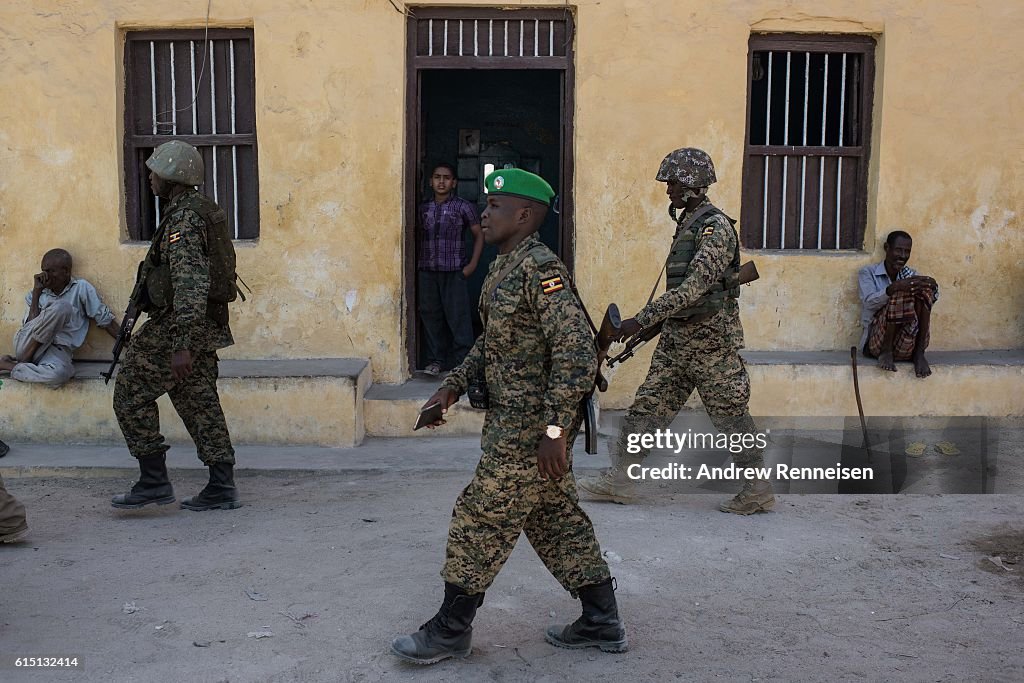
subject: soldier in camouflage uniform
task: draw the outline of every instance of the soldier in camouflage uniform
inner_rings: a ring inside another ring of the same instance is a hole
[[[192,146],[177,140],[159,146],[147,162],[152,191],[165,201],[161,220],[140,273],[146,285],[142,305],[150,318],[132,339],[122,368],[117,376],[113,402],[114,410],[131,454],[139,460],[141,476],[130,492],[113,497],[113,507],[135,509],[153,503],[164,505],[175,501],[165,462],[166,445],[160,432],[157,398],[166,392],[197,447],[198,456],[209,469],[209,484],[196,496],[183,500],[180,507],[191,510],[232,509],[241,506],[233,479],[234,453],[217,391],[218,363],[217,350],[234,344],[228,324],[227,301],[234,298],[234,253],[223,210],[194,188],[203,182],[204,170],[201,154]]]
[[[626,416],[612,455],[613,467],[594,477],[580,478],[578,486],[597,498],[626,504],[634,498],[634,484],[627,474],[629,465],[641,462],[648,451],[629,454],[626,449],[628,434],[649,433],[669,426],[696,387],[715,427],[724,434],[757,432],[748,410],[750,387],[747,372],[738,351],[743,345],[743,333],[737,305],[739,260],[738,238],[731,219],[711,204],[706,195],[708,186],[717,181],[710,157],[700,149],[684,148],[670,153],[663,161],[655,179],[667,183],[667,193],[671,201],[670,214],[677,222],[677,230],[666,266],[667,291],[621,325],[621,337],[626,338],[659,321],[665,321],[648,374]],[[757,479],[747,481],[739,494],[719,507],[724,512],[747,514],[770,510],[775,501],[769,481]],[[733,456],[737,467],[763,467],[762,449],[751,448]]]
[[[391,650],[405,660],[425,664],[471,653],[471,622],[486,592],[523,531],[542,561],[564,588],[582,601],[583,614],[575,623],[549,627],[545,638],[554,645],[571,648],[597,647],[604,651],[622,652],[628,647],[625,632],[618,615],[612,580],[589,519],[579,505],[571,465],[571,445],[581,425],[580,402],[593,387],[596,366],[595,343],[579,302],[571,290],[565,266],[535,235],[555,194],[542,178],[518,169],[502,169],[487,176],[488,204],[481,221],[484,240],[500,248],[481,290],[480,311],[485,330],[466,357],[427,404],[440,403],[444,411],[473,385],[485,380],[490,399],[481,440],[483,453],[474,477],[458,498],[451,518],[444,569],[445,593],[441,610],[416,633],[395,639]]]

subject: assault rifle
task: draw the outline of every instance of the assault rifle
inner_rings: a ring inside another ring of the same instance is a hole
[[[574,283],[570,279],[570,286],[594,334],[598,353],[598,364],[596,372],[594,385],[599,391],[603,392],[607,390],[608,382],[602,373],[601,367],[607,355],[610,345],[618,335],[621,325],[621,316],[615,303],[611,304],[606,310],[600,328],[595,325],[581,299]],[[597,439],[598,435],[597,412],[592,389],[581,401],[580,408],[584,417],[585,447],[585,452],[592,455],[597,453]]]
[[[145,291],[145,266],[149,257],[139,263],[136,281],[133,289],[112,351],[113,359],[107,372],[100,372],[106,383],[108,384],[119,361],[120,356],[125,346],[129,343],[134,326],[141,311],[141,299]]]
[[[615,356],[607,359],[607,365],[610,369],[615,365],[631,358],[639,348],[660,334],[665,321],[661,321],[653,325],[643,328],[627,340],[625,349]],[[753,261],[748,261],[741,266],[738,275],[738,285],[744,285],[759,279],[759,274]],[[691,322],[698,322],[706,317],[699,314]]]

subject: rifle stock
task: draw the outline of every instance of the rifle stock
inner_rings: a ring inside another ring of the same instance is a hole
[[[616,304],[612,303],[607,308],[596,338],[598,354],[598,366],[595,383],[599,391],[606,392],[608,385],[607,379],[603,376],[601,368],[608,355],[608,351],[611,344],[618,335],[621,327],[621,316]]]
[[[136,280],[112,351],[112,362],[107,371],[100,373],[107,385],[112,377],[124,348],[130,341],[132,332],[140,312],[141,300],[145,286],[146,265],[147,259],[139,263]]]
[[[659,321],[658,323],[642,329],[636,334],[627,340],[626,347],[622,352],[606,361],[609,368],[632,357],[638,349],[652,339],[660,334],[664,321]],[[748,284],[759,279],[759,274],[753,261],[749,261],[741,265],[738,274],[738,285]]]

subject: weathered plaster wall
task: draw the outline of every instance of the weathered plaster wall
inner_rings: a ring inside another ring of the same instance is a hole
[[[938,279],[944,291],[934,314],[934,349],[1017,347],[1024,331],[1024,237],[1021,232],[1024,91],[1018,86],[1024,67],[1024,4],[863,0],[697,2],[690,0],[580,0],[577,4],[576,180],[577,274],[587,302],[595,310],[614,300],[630,315],[645,299],[672,234],[662,186],[652,180],[662,155],[677,146],[702,146],[713,155],[721,178],[712,196],[727,212],[738,215],[744,132],[747,38],[752,31],[851,32],[878,36],[866,252],[840,255],[754,254],[763,279],[743,292],[743,319],[751,349],[842,349],[859,337],[854,275],[860,266],[879,259],[884,234],[905,227],[916,237],[912,265]],[[399,382],[405,374],[401,263],[405,19],[385,0],[213,0],[212,24],[255,27],[262,239],[239,249],[240,271],[257,292],[251,302],[234,307],[236,344],[227,357],[369,356],[376,381]],[[17,0],[0,6],[0,339],[10,338],[21,315],[21,300],[44,249],[59,243],[75,252],[79,273],[93,280],[110,300],[122,307],[142,246],[124,243],[120,177],[122,30],[137,27],[202,26],[207,2]],[[606,403],[624,403],[647,367],[644,357],[626,365]],[[95,334],[86,355],[101,356],[110,342]],[[452,0],[434,4],[486,5],[475,0]],[[553,0],[537,0],[528,5],[563,5]]]
[[[211,26],[253,26],[255,35],[261,219],[260,240],[238,246],[239,272],[255,292],[249,302],[233,306],[233,328],[237,344],[221,356],[242,358],[371,356],[377,381],[400,381],[403,365],[401,253],[404,104],[404,19],[386,2],[305,2],[213,0]],[[76,273],[91,280],[120,315],[130,290],[136,262],[144,255],[145,245],[125,243],[121,173],[123,73],[123,32],[128,29],[203,26],[206,0],[159,3],[143,1],[70,3],[54,0],[9,2],[0,7],[0,185],[0,339],[9,339],[20,321],[24,296],[44,250],[58,244],[69,249],[76,258]],[[78,356],[101,358],[109,353],[110,339],[96,332]]]

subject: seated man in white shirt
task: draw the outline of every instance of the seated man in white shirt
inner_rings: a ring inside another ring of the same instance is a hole
[[[43,256],[40,273],[35,274],[33,290],[26,296],[27,310],[21,327],[14,337],[15,354],[0,357],[0,371],[9,371],[12,378],[19,381],[41,383],[54,388],[61,386],[74,376],[72,354],[84,343],[91,319],[115,339],[120,328],[112,312],[100,299],[94,287],[87,280],[71,277],[72,259],[70,254],[62,249],[52,249]]]
[[[906,265],[912,251],[912,238],[908,233],[898,230],[888,234],[884,247],[886,257],[881,263],[864,266],[858,273],[859,292],[862,308],[861,320],[863,328],[860,346],[866,356],[878,359],[878,365],[882,370],[896,371],[895,361],[912,360],[917,377],[923,378],[932,374],[924,353],[930,341],[930,314],[932,306],[938,299],[938,286],[933,278],[919,275]]]

